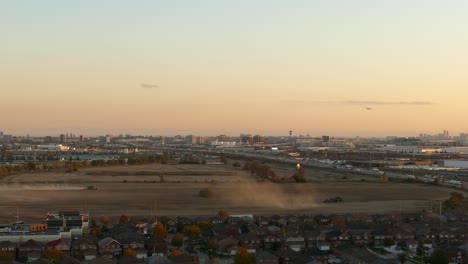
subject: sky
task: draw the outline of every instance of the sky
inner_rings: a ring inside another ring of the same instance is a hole
[[[111,0],[14,0],[0,0],[0,114],[0,130],[7,134],[24,135],[56,135],[66,133],[90,135],[121,134],[162,135],[238,135],[242,133],[273,135],[287,135],[291,129],[295,135],[366,136],[414,136],[420,133],[436,134],[448,129],[452,135],[468,131],[466,119],[468,96],[468,30],[468,0],[400,0],[235,0],[141,0],[137,1]]]

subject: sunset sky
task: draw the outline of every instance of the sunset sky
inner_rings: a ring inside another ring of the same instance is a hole
[[[420,133],[440,133],[446,128],[452,135],[468,131],[468,0],[381,0],[234,0],[140,0],[136,1],[100,0],[24,0],[0,1],[0,107],[1,117],[0,130],[7,134],[54,135],[69,133],[89,135],[119,134],[166,135],[182,134],[209,135],[246,133],[272,135],[287,135],[290,129],[296,134],[342,136],[414,136]]]

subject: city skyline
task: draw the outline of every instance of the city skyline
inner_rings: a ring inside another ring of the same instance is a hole
[[[36,2],[12,1],[0,3],[0,28],[5,35],[0,51],[2,75],[0,79],[2,121],[1,130],[8,134],[45,136],[69,132],[92,135],[117,134],[180,135],[237,135],[250,131],[259,134],[281,136],[292,130],[297,134],[348,136],[416,136],[421,133],[435,134],[447,128],[453,136],[468,131],[468,124],[463,123],[468,80],[463,71],[468,63],[468,32],[463,28],[468,22],[468,3],[464,1],[370,1],[297,1],[293,2],[257,0],[253,1],[143,1],[135,2],[102,0],[73,2],[45,1]]]

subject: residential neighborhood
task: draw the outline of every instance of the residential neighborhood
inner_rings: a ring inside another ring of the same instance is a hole
[[[110,218],[91,219],[89,224],[86,217],[82,217],[81,224],[77,224],[77,217],[63,214],[79,214],[79,212],[61,212],[62,226],[47,225],[47,230],[37,230],[38,224],[29,226],[27,231],[25,223],[3,224],[0,230],[0,263],[212,263],[350,263],[437,263],[429,262],[439,254],[443,254],[449,258],[449,263],[466,263],[468,251],[468,213],[453,213],[442,215],[430,212],[424,213],[383,214],[367,215],[362,214],[326,215],[230,215],[221,210],[217,216],[179,217],[160,216],[156,219],[144,218],[133,219],[123,215],[113,223]],[[250,262],[240,262],[240,251],[250,257]],[[50,223],[57,223],[56,218],[49,215]]]

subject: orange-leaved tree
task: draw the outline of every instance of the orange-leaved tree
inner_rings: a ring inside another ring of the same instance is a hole
[[[101,223],[105,225],[109,224],[110,220],[109,217],[105,216],[103,216],[103,218],[102,216],[100,220],[101,222]]]
[[[128,223],[129,221],[128,217],[124,214],[122,215],[121,216],[119,220],[119,224],[123,225]]]
[[[163,239],[167,238],[167,232],[164,226],[161,222],[158,222],[154,228],[153,231],[153,236],[159,239]]]
[[[240,247],[237,253],[234,258],[234,263],[237,264],[250,264],[255,263],[255,258],[248,252],[246,248],[242,247]]]
[[[129,256],[134,256],[135,258],[136,254],[136,251],[130,248],[128,248],[124,251],[124,255]]]

